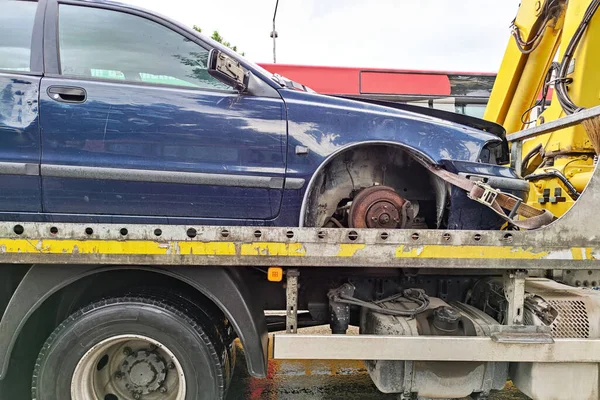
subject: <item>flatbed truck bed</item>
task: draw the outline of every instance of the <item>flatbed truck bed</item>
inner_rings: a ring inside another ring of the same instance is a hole
[[[583,398],[598,398],[596,382],[600,381],[600,321],[595,309],[600,271],[600,226],[596,211],[600,202],[600,172],[599,168],[575,205],[566,215],[545,228],[529,231],[382,230],[213,226],[130,225],[0,222],[0,280],[4,286],[0,293],[0,375],[3,379],[0,394],[24,395],[19,370],[29,371],[37,358],[26,355],[27,346],[37,354],[49,332],[59,328],[60,321],[93,301],[110,297],[121,300],[134,293],[151,293],[153,299],[175,294],[212,313],[209,321],[218,321],[218,330],[239,337],[245,349],[248,371],[257,378],[267,374],[268,334],[271,322],[288,333],[272,335],[272,356],[276,359],[366,360],[372,377],[381,390],[393,390],[406,400],[425,392],[421,380],[428,369],[459,362],[484,367],[481,386],[473,374],[464,372],[476,398],[484,398],[493,390],[498,376],[505,379],[510,364],[512,378],[523,385],[525,392],[539,399],[545,385],[556,392],[556,378],[575,371],[589,382],[578,389]],[[383,324],[379,311],[368,311],[385,303],[389,286],[437,288],[428,301],[441,301],[459,310],[463,323],[473,325],[473,333],[458,336],[411,331],[408,327],[420,318],[417,313],[403,322],[405,335],[390,325],[387,335],[377,331],[377,325],[368,325],[369,317]],[[506,302],[503,321],[490,322],[476,307],[458,304],[464,300],[453,293],[477,294],[475,286],[494,277],[500,280]],[[576,312],[548,299],[547,316],[532,312],[532,301],[550,296],[569,298],[582,296]],[[344,298],[357,300],[360,295],[339,296],[335,289],[349,284],[356,292],[375,293],[377,298],[360,308],[360,317]],[[329,321],[338,335],[298,335],[297,327]],[[285,310],[285,318],[277,321],[264,317],[267,309]],[[361,335],[343,335],[349,323],[360,320]],[[568,320],[567,315],[579,315],[585,322]],[[556,399],[570,395],[559,389]],[[397,372],[384,379],[390,368]],[[573,325],[571,332],[560,323]],[[529,137],[522,132],[515,140]],[[576,329],[585,324],[585,334]]]

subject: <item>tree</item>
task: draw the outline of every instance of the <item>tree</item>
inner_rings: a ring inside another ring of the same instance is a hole
[[[232,46],[229,41],[225,41],[223,37],[221,36],[217,30],[214,30],[212,35],[211,38],[219,43],[220,43],[234,51],[237,52],[243,56],[246,54],[243,52],[239,52],[237,46]],[[195,25],[194,24],[193,29],[200,33],[202,32],[202,30],[199,26]]]

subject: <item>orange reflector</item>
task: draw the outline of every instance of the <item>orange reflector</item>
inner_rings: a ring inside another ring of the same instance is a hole
[[[283,271],[281,267],[269,267],[268,270],[268,281],[275,282],[281,282],[283,279]]]

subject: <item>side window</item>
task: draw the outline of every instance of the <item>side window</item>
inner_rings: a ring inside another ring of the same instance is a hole
[[[121,81],[143,82],[212,89],[232,89],[207,73],[208,50],[200,46],[168,28],[147,19],[125,13],[104,9],[81,6],[61,5],[59,9],[59,38],[61,74],[82,77],[93,77]]]
[[[30,71],[30,60],[31,52],[32,34],[37,6],[37,2],[16,1],[12,0],[2,2],[0,16],[0,70],[25,71]]]
[[[485,104],[463,104],[461,105],[456,105],[456,113],[464,114],[470,116],[482,119],[484,115],[486,106]]]

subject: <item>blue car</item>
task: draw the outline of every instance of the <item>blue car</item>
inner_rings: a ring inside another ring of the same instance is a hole
[[[13,0],[1,3],[0,24],[0,220],[71,222],[384,228],[498,229],[504,221],[484,206],[468,199],[463,191],[451,187],[424,168],[424,163],[438,165],[474,180],[482,180],[499,189],[525,198],[529,185],[507,167],[508,149],[503,128],[482,120],[400,104],[319,95],[305,86],[268,72],[220,44],[172,20],[132,6],[100,0]]]

